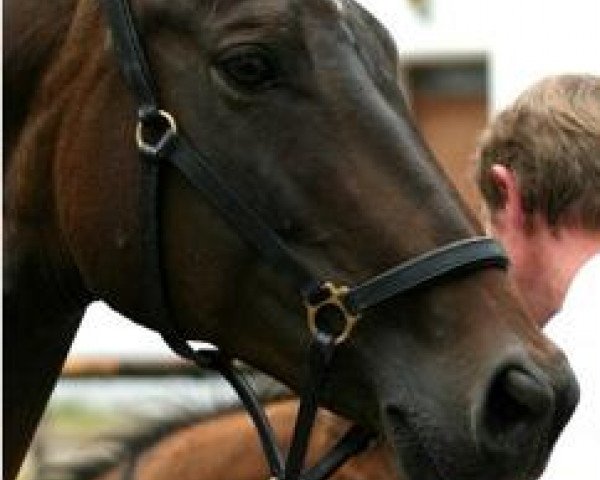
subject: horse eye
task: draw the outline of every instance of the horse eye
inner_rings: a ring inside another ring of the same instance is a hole
[[[277,81],[280,76],[280,71],[272,55],[260,47],[252,46],[236,47],[224,54],[216,63],[217,67],[224,79],[235,86],[251,91],[258,91],[273,86]]]

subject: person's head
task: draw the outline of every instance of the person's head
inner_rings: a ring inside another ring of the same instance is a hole
[[[512,260],[514,276],[526,302],[540,324],[559,307],[569,280],[591,251],[600,249],[600,77],[588,75],[563,75],[546,78],[522,93],[512,105],[497,115],[483,133],[476,154],[476,179],[484,200],[486,222],[489,232],[500,239]],[[550,248],[568,249],[570,244],[577,260],[558,262],[561,258],[549,258]],[[574,237],[587,239],[585,249],[572,242]]]

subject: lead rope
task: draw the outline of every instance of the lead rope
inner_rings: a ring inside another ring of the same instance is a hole
[[[367,448],[374,435],[359,425],[352,426],[324,456],[311,468],[303,470],[311,433],[315,423],[318,406],[318,391],[327,378],[337,339],[333,336],[317,330],[313,335],[309,348],[308,379],[300,399],[300,404],[287,460],[285,460],[279,448],[275,434],[256,393],[243,375],[223,353],[215,349],[194,349],[178,335],[163,334],[164,340],[176,354],[192,362],[202,369],[211,369],[220,373],[235,391],[249,414],[258,434],[270,474],[270,480],[323,480],[328,478],[351,457]],[[126,464],[122,480],[133,480],[137,463],[136,458],[130,458]]]
[[[177,337],[164,336],[166,342],[179,355],[194,362],[199,368],[209,368],[219,372],[235,390],[250,416],[258,433],[270,473],[271,480],[324,480],[332,474],[350,457],[365,449],[373,437],[372,433],[357,425],[350,428],[328,453],[323,456],[319,462],[309,469],[303,470],[308,445],[318,409],[318,391],[327,377],[336,344],[336,338],[318,330],[312,337],[309,349],[309,362],[308,379],[300,398],[300,404],[289,452],[286,461],[279,448],[274,432],[257,395],[242,373],[237,370],[232,361],[219,351],[212,349],[194,349],[186,342]]]
[[[179,337],[171,337],[163,334],[164,341],[180,356],[193,362],[201,369],[211,369],[217,371],[233,388],[249,414],[257,431],[266,460],[272,477],[281,478],[284,470],[283,458],[277,444],[275,435],[258,397],[242,373],[238,371],[229,358],[216,349],[194,349]]]

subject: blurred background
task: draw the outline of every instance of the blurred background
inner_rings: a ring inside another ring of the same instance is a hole
[[[597,34],[600,4],[597,0],[451,0],[359,0],[362,4],[383,22],[396,40],[402,61],[400,76],[405,93],[418,123],[431,147],[470,206],[478,212],[479,200],[471,179],[470,156],[479,133],[490,116],[513,100],[519,92],[545,75],[570,72],[600,74]],[[186,409],[202,415],[236,403],[235,396],[223,382],[211,375],[202,374],[177,360],[156,334],[135,325],[98,303],[89,308],[71,351],[64,377],[58,384],[21,475],[23,480],[42,480],[66,478],[62,465],[85,460],[88,456],[109,455],[111,447],[107,432],[127,431],[153,419]],[[258,377],[254,380],[265,396],[280,394],[282,389],[270,379]]]

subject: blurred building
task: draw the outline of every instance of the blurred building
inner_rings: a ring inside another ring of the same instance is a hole
[[[600,3],[596,0],[486,0],[358,0],[384,23],[396,41],[402,61],[402,73],[408,98],[418,122],[428,142],[469,204],[477,211],[479,201],[472,180],[470,157],[477,137],[490,114],[507,105],[525,88],[546,75],[569,72],[600,74],[600,58],[598,54],[597,25],[600,14]]]

